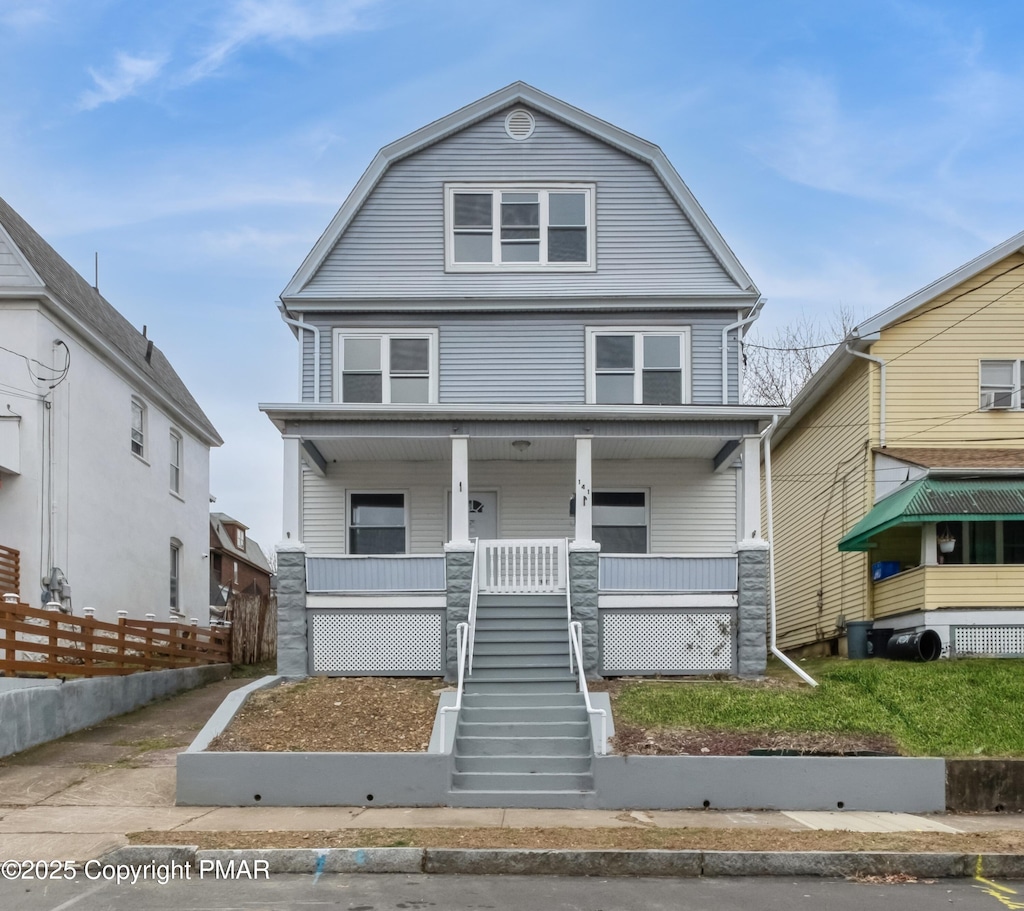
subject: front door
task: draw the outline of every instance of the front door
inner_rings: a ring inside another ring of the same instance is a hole
[[[477,492],[469,491],[469,535],[470,539],[492,540],[497,538],[497,491],[487,491]]]

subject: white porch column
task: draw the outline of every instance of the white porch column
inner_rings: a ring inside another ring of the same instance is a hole
[[[761,478],[760,455],[760,437],[745,437],[742,442],[742,493],[741,526],[738,530],[739,541],[751,541],[763,538],[760,533],[761,523]]]
[[[591,486],[592,470],[592,436],[576,436],[576,473],[577,477],[575,491],[575,534],[574,543],[578,545],[589,545],[593,543],[592,534],[592,520],[593,498]]]
[[[451,436],[452,447],[452,482],[451,505],[451,545],[469,544],[469,487],[468,464],[468,436]]]
[[[922,566],[931,566],[938,565],[937,523],[926,523],[922,525],[921,538],[922,548],[920,561]]]
[[[283,471],[283,541],[295,545],[301,543],[301,492],[300,441],[295,438],[285,438],[283,442],[284,446]]]

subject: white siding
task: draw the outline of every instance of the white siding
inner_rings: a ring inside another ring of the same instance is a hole
[[[699,554],[732,552],[736,542],[736,479],[734,471],[713,474],[711,463],[705,460],[595,461],[593,487],[601,489],[645,488],[651,491],[651,552]],[[356,462],[329,466],[325,479],[306,469],[303,475],[304,516],[303,539],[310,554],[345,554],[345,490],[391,490],[407,492],[410,517],[410,554],[440,553],[447,536],[447,500],[450,483],[449,463],[415,462]],[[470,461],[470,489],[498,491],[499,536],[505,538],[538,538],[573,537],[574,531],[568,504],[574,488],[575,464],[568,461]]]

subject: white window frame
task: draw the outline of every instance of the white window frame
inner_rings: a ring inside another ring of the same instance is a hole
[[[690,326],[678,327],[656,326],[595,326],[586,328],[586,403],[597,404],[596,338],[603,335],[621,336],[632,335],[634,340],[633,391],[633,405],[643,405],[643,346],[642,341],[645,336],[677,336],[680,342],[681,404],[686,405],[691,403],[691,330]],[[649,405],[654,408],[673,406]],[[614,403],[605,407],[617,407]]]
[[[246,549],[245,530],[236,527],[234,534],[235,541],[234,542],[236,547],[240,550],[244,551]]]
[[[346,491],[345,504],[346,509],[344,529],[345,539],[345,555],[353,555],[351,544],[352,514],[352,497],[362,495],[401,495],[403,499],[403,517],[405,536],[404,549],[401,554],[407,556],[410,552],[411,534],[410,495],[408,490],[402,489],[356,489]],[[395,556],[400,554],[370,554],[361,556]]]
[[[1020,410],[1022,406],[1021,385],[1022,375],[1021,360],[1008,358],[988,358],[979,360],[979,411]],[[986,364],[997,365],[1011,365],[1011,384],[984,382],[984,373]]]
[[[183,462],[184,444],[182,434],[172,428],[169,433],[170,452],[169,463],[169,489],[171,493],[179,498],[183,497]]]
[[[541,182],[537,183],[487,184],[459,183],[445,184],[445,268],[447,272],[536,272],[540,271],[573,272],[596,271],[596,232],[595,228],[596,188],[595,184],[560,182],[556,183]],[[537,193],[539,206],[539,262],[502,262],[501,257],[501,193]],[[548,262],[549,194],[568,191],[583,193],[585,198],[585,227],[587,232],[586,257],[585,262]],[[455,239],[454,212],[454,198],[456,193],[492,194],[492,225],[491,229],[492,257],[490,262],[456,262],[454,257]]]
[[[177,539],[172,537],[170,544],[169,559],[170,563],[169,572],[169,608],[176,613],[182,613],[181,608],[181,561],[182,543]]]
[[[346,338],[368,338],[376,337],[380,339],[381,349],[382,401],[378,403],[350,403],[369,407],[375,404],[391,404],[390,340],[394,338],[414,338],[427,339],[429,344],[428,381],[428,404],[437,404],[439,394],[439,357],[438,353],[439,333],[436,328],[390,328],[386,329],[364,328],[336,328],[334,332],[333,349],[335,358],[334,395],[335,402],[343,404],[344,342]]]
[[[139,397],[131,396],[130,450],[133,455],[143,461],[147,461],[146,454],[146,443],[148,416],[147,406]],[[136,428],[136,414],[138,414],[140,427]]]
[[[644,497],[646,542],[644,554],[651,554],[651,519],[652,509],[650,488],[628,487],[603,487],[593,489],[595,500],[591,509],[597,509],[596,495],[606,493],[619,494],[623,493],[628,494],[641,493]],[[600,523],[592,521],[592,527],[605,527]],[[607,554],[613,554],[610,550]]]

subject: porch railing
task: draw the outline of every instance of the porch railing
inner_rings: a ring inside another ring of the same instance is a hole
[[[564,558],[565,540],[521,539],[486,540],[479,543],[480,589],[481,594],[500,593],[540,594],[565,592]]]
[[[685,555],[631,554],[627,555],[601,555],[599,560],[600,570],[599,586],[602,592],[731,592],[737,589],[737,559],[735,555]]]
[[[348,592],[423,592],[445,590],[445,556],[417,555],[332,556],[312,556],[307,558],[307,591],[315,593]]]

